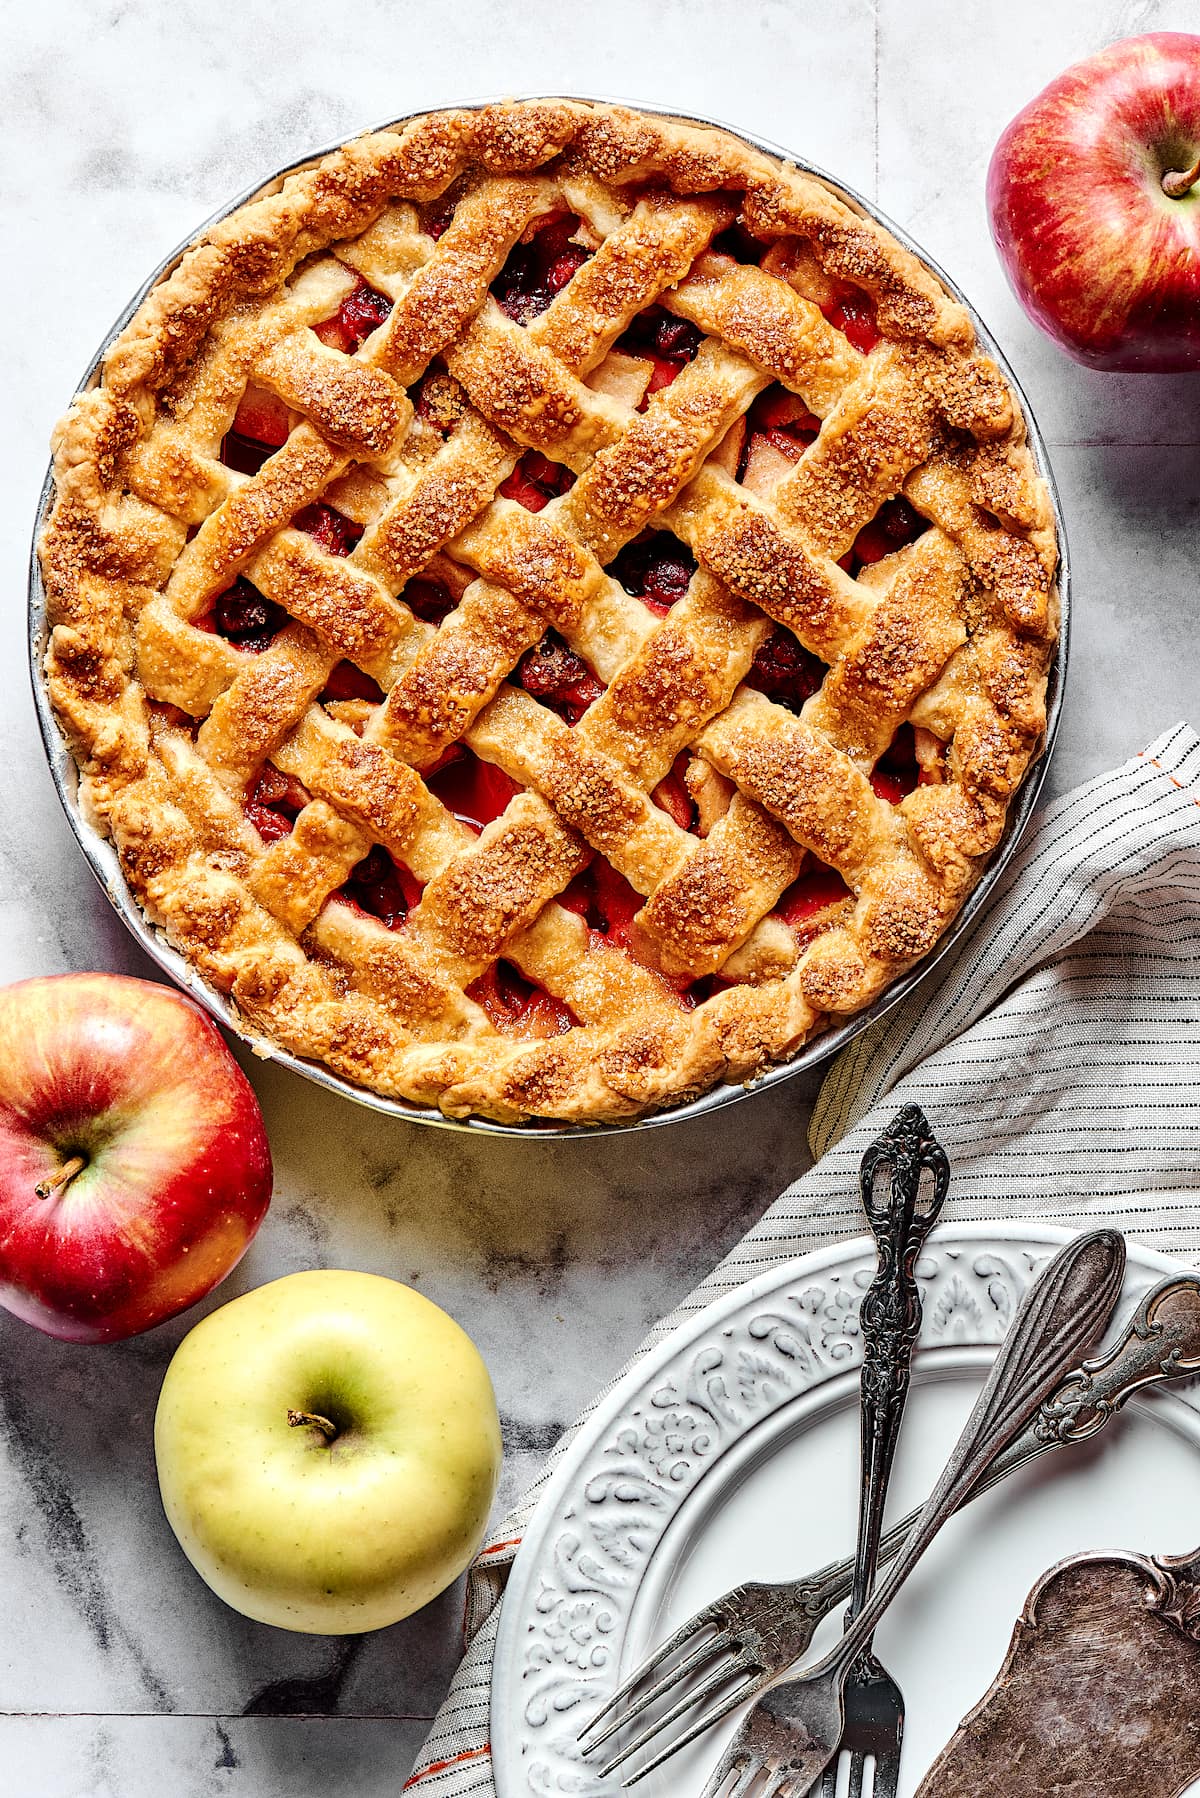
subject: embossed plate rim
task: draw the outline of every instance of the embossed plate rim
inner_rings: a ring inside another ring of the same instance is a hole
[[[783,1300],[792,1286],[811,1287],[824,1279],[830,1294],[839,1282],[860,1294],[874,1265],[875,1245],[862,1236],[812,1251],[764,1272],[685,1319],[602,1397],[555,1468],[523,1534],[502,1603],[494,1653],[491,1695],[491,1752],[497,1798],[530,1798],[533,1791],[568,1790],[582,1795],[615,1789],[588,1775],[568,1751],[584,1712],[571,1705],[569,1718],[559,1709],[560,1733],[535,1744],[555,1767],[555,1778],[534,1787],[524,1774],[531,1741],[524,1712],[531,1696],[527,1676],[553,1659],[548,1633],[553,1613],[538,1606],[540,1573],[568,1531],[589,1543],[580,1517],[594,1525],[602,1520],[582,1507],[587,1486],[612,1468],[612,1445],[706,1350],[721,1348],[741,1326],[749,1333],[764,1302]],[[659,1546],[701,1481],[765,1421],[805,1403],[815,1410],[821,1390],[858,1368],[858,1348],[847,1338],[844,1353],[770,1403],[750,1409],[707,1456],[698,1456],[688,1475],[654,1487],[667,1501],[656,1520],[638,1519],[650,1539],[635,1576],[621,1588],[593,1587],[607,1615],[606,1639],[613,1647],[603,1674],[592,1679],[587,1709],[603,1702],[621,1665],[621,1648]],[[1025,1218],[992,1222],[954,1222],[939,1226],[917,1265],[928,1294],[932,1260],[935,1281],[967,1266],[984,1298],[999,1270],[980,1271],[977,1264],[991,1255],[1009,1268],[1008,1302],[1019,1299],[1034,1270],[1077,1231]],[[1000,1340],[1005,1321],[997,1310],[997,1330],[938,1344],[933,1326],[934,1307],[927,1304],[920,1342],[925,1378],[953,1377]],[[1181,1263],[1140,1242],[1131,1240],[1125,1290],[1110,1337],[1126,1322],[1131,1303]],[[1169,1427],[1186,1417],[1189,1435],[1200,1447],[1200,1389],[1185,1400],[1180,1388],[1131,1403],[1150,1405]]]

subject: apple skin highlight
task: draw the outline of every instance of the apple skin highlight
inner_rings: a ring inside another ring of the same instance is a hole
[[[1065,71],[1015,117],[996,144],[988,171],[987,200],[996,247],[1013,291],[1033,321],[1078,361],[1094,369],[1131,372],[1175,372],[1200,369],[1200,182],[1175,199],[1163,190],[1163,175],[1191,168],[1200,152],[1200,35],[1164,32],[1121,41]]]
[[[0,990],[0,1304],[27,1323],[59,1338],[88,1344],[118,1340],[151,1328],[198,1301],[232,1270],[250,1244],[270,1201],[273,1169],[265,1129],[253,1090],[214,1025],[190,999],[151,982],[95,972],[36,978]]]
[[[155,1421],[155,1452],[164,1510],[186,1556],[211,1589],[232,1608],[259,1622],[304,1633],[353,1634],[393,1624],[430,1602],[465,1570],[483,1538],[499,1475],[502,1439],[488,1370],[468,1336],[445,1312],[411,1288],[380,1276],[340,1270],[314,1270],[286,1276],[237,1298],[202,1320],[182,1342],[166,1372]]]

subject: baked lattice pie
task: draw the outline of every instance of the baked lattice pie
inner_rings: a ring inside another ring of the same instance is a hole
[[[48,689],[82,768],[82,804],[111,839],[147,913],[247,1025],[364,1086],[457,1115],[602,1120],[630,1117],[786,1058],[827,1022],[863,1007],[937,943],[998,841],[1009,801],[1040,742],[1056,619],[1054,523],[1013,392],[976,345],[969,317],[915,257],[819,182],[722,132],[611,106],[538,100],[435,115],[357,139],[222,219],[151,292],[56,432],[57,497],[41,547],[50,614]]]

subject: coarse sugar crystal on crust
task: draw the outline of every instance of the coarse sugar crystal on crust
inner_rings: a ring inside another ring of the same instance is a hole
[[[219,220],[151,291],[54,434],[56,498],[40,545],[51,627],[45,670],[50,697],[81,768],[81,805],[110,837],[146,913],[253,1032],[385,1096],[504,1121],[630,1119],[785,1060],[827,1023],[863,1008],[937,943],[983,870],[1042,735],[1057,617],[1054,519],[1014,394],[976,343],[969,316],[917,257],[818,180],[716,129],[585,101],[543,100],[432,114],[354,140]]]

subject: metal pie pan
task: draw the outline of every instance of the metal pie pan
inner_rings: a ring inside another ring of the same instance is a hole
[[[246,1028],[224,996],[208,985],[148,918],[126,881],[113,846],[83,815],[78,798],[78,770],[53,713],[42,671],[48,633],[46,598],[35,546],[54,495],[53,469],[49,466],[37,510],[29,578],[29,650],[35,707],[55,787],[82,852],[115,911],[157,965],[255,1053],[371,1110],[445,1129],[519,1137],[587,1137],[654,1128],[697,1117],[772,1087],[835,1055],[896,1005],[920,981],[926,980],[969,930],[1014,851],[1033,812],[1045,774],[1061,714],[1069,639],[1070,561],[1060,500],[1043,442],[1018,380],[985,324],[955,282],[912,238],[868,201],[801,156],[712,117],[614,97],[554,95],[601,104],[619,104],[662,117],[715,127],[816,178],[859,213],[874,218],[937,275],[949,293],[968,310],[982,348],[996,361],[1022,404],[1031,452],[1051,497],[1059,548],[1060,633],[1048,680],[1046,733],[1042,753],[1030,767],[1009,808],[1005,830],[985,872],[955,920],[932,953],[861,1013],[817,1036],[789,1061],[772,1067],[747,1083],[721,1083],[692,1101],[633,1120],[594,1125],[540,1121],[508,1125],[479,1118],[449,1119],[436,1109],[376,1094]],[[158,265],[110,328],[78,387],[84,391],[99,382],[103,357],[152,288],[172,271],[191,244],[216,222],[249,201],[276,190],[285,177],[316,162],[351,139],[340,138],[281,168],[219,209]],[[514,96],[493,96],[426,107],[365,129],[399,127],[428,112],[477,109]]]

